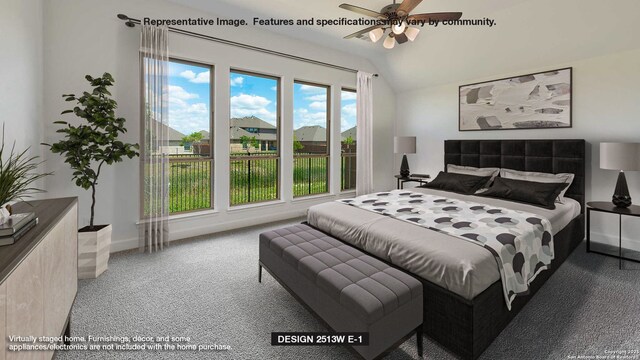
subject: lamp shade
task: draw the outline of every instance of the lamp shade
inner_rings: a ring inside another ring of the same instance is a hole
[[[369,36],[372,42],[374,42],[374,43],[380,40],[384,34],[384,30],[382,28],[378,28],[373,30],[372,29],[369,33]]]
[[[412,27],[407,27],[407,29],[405,31],[405,35],[407,36],[408,40],[413,42],[417,36],[420,31],[418,28]]]
[[[398,153],[407,154],[412,154],[416,153],[416,136],[398,136],[394,138],[394,152],[398,154]]]
[[[605,142],[600,144],[600,169],[617,170],[621,170],[636,171],[640,170],[640,143],[619,143]]]
[[[387,48],[385,49],[390,49],[394,48],[396,40],[391,34],[384,40],[383,45],[383,47]]]

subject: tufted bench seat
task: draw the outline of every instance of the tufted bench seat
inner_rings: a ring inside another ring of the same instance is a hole
[[[263,266],[290,292],[335,332],[369,332],[369,346],[353,346],[356,352],[366,359],[375,358],[399,344],[416,330],[418,351],[422,356],[422,338],[421,327],[423,316],[422,285],[417,279],[374,258],[357,249],[304,224],[300,224],[260,234],[259,249],[260,275]]]

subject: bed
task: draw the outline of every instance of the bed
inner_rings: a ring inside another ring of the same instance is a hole
[[[550,269],[541,272],[531,284],[529,294],[516,297],[509,310],[504,300],[502,282],[493,256],[483,248],[465,241],[452,241],[447,235],[364,210],[335,202],[314,206],[309,211],[307,220],[310,225],[361,249],[393,265],[417,275],[423,284],[424,294],[424,332],[455,354],[465,359],[477,359],[584,238],[585,150],[585,140],[447,140],[445,144],[444,164],[446,169],[448,164],[479,167],[495,167],[518,170],[552,173],[571,173],[576,176],[565,194],[567,201],[552,211],[503,200],[441,192],[437,190],[417,189],[418,192],[444,196],[536,213],[549,219],[553,228],[555,256]],[[429,242],[424,241],[425,236],[429,237]]]

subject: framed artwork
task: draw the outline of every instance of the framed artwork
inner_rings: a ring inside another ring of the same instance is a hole
[[[559,128],[572,128],[572,68],[559,69],[472,84],[459,86],[459,131]]]

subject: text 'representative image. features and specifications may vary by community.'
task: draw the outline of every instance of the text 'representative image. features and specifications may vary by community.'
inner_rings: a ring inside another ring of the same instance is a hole
[[[398,20],[370,19],[372,18],[348,18],[344,17],[336,18],[318,18],[312,17],[304,19],[287,19],[265,18],[254,17],[250,20],[242,19],[208,18],[165,18],[167,19],[143,17],[142,22],[143,25],[166,26],[221,26],[230,27],[253,26],[314,26],[318,27],[337,26],[373,26],[377,25],[386,26],[394,25]],[[480,19],[434,20],[406,19],[400,21],[405,21],[407,25],[424,27],[429,26],[435,27],[442,26],[475,26],[492,27],[497,25],[496,20],[485,17]]]

